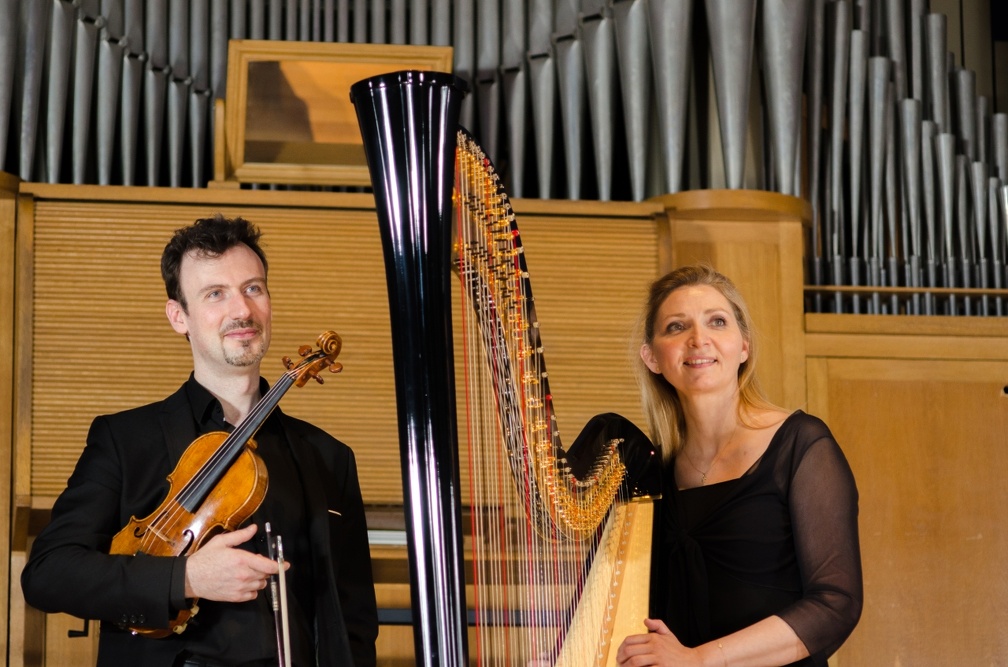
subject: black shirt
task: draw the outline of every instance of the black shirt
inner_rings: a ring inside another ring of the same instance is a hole
[[[824,422],[799,410],[787,418],[774,435],[764,455],[740,478],[695,488],[677,489],[671,462],[663,474],[663,493],[656,516],[652,578],[652,610],[686,646],[695,646],[728,634],[775,614],[790,625],[812,655],[800,664],[823,666],[851,632],[859,619],[862,605],[862,581],[857,522],[858,495],[851,469]]]

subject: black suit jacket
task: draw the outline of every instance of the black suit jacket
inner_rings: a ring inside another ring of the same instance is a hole
[[[45,612],[60,612],[102,621],[98,667],[126,665],[170,666],[186,644],[185,633],[162,639],[141,638],[119,628],[120,624],[167,627],[177,613],[170,605],[173,577],[177,586],[184,571],[181,558],[108,555],[111,539],[133,517],[144,518],[158,506],[168,492],[167,477],[197,433],[184,386],[162,401],[93,420],[86,445],[66,488],[55,503],[50,524],[37,536],[21,578],[26,602]],[[351,654],[356,665],[374,665],[377,616],[365,517],[353,450],[312,425],[276,410],[304,481],[314,572],[326,574],[324,584],[318,587],[315,600],[317,660],[322,667],[349,664]]]

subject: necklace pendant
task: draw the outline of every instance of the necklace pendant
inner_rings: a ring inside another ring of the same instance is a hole
[[[707,476],[706,473],[701,473],[701,485],[705,485],[707,480]]]

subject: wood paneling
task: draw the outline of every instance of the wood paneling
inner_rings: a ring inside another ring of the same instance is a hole
[[[11,479],[13,465],[14,393],[14,329],[12,325],[15,311],[15,279],[16,195],[18,180],[0,172],[0,481]],[[5,556],[0,561],[0,599],[7,599],[10,593],[10,576],[13,563]],[[12,509],[12,493],[0,493],[0,516],[10,517]],[[10,530],[0,531],[0,548],[4,554],[10,553]],[[6,605],[0,605],[0,627],[7,627],[9,610]],[[6,633],[0,638],[1,655],[7,654],[8,640]]]
[[[945,318],[946,330],[940,333],[941,318],[933,318],[923,327],[934,333],[915,334],[905,331],[924,318],[892,317],[888,334],[880,320],[865,325],[875,331],[868,336],[849,331],[865,322],[862,316],[835,316],[810,322],[808,371],[809,409],[827,421],[852,465],[860,493],[860,531],[865,582],[865,610],[859,626],[837,655],[838,665],[898,665],[1003,664],[1008,661],[1008,641],[1002,629],[1008,620],[1008,587],[1002,574],[1008,543],[1004,529],[1008,490],[1002,479],[1008,467],[1008,451],[1004,446],[1008,425],[1008,352],[1002,343],[1008,336],[1008,320],[987,318],[982,329],[999,329],[999,337],[972,336],[960,318]]]

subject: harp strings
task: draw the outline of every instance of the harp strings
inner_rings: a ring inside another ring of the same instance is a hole
[[[459,132],[456,165],[455,203],[458,272],[461,284],[465,401],[465,435],[469,459],[473,588],[470,598],[475,608],[474,648],[478,664],[557,664],[562,648],[573,640],[587,643],[583,655],[593,655],[598,632],[589,631],[566,637],[585,590],[586,577],[625,472],[614,442],[598,455],[587,473],[576,477],[568,466],[558,433],[527,270],[514,213],[489,160],[466,132]]]

